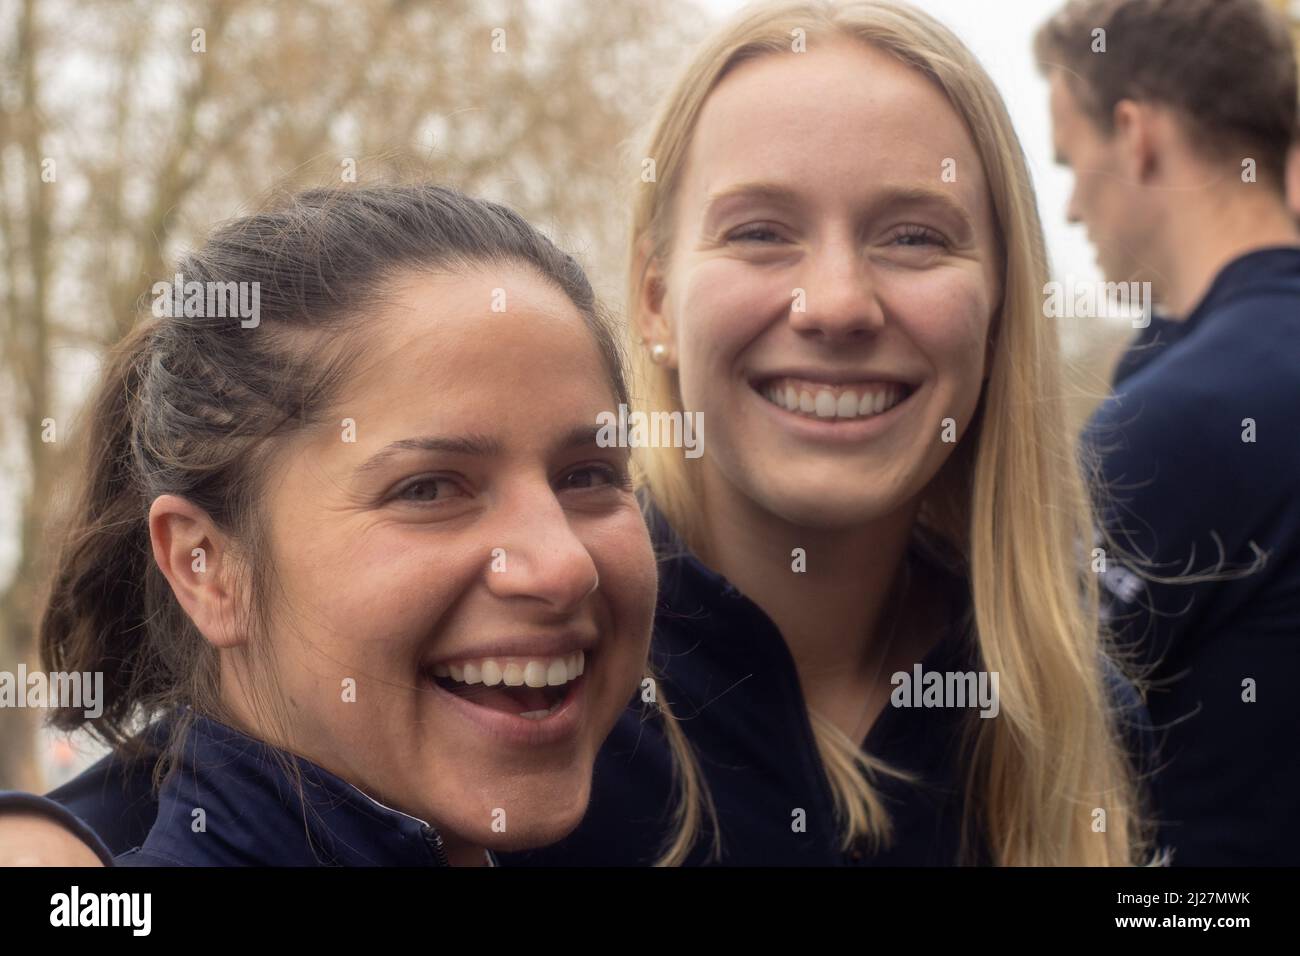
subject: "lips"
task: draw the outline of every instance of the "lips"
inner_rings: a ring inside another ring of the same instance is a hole
[[[577,682],[585,670],[587,654],[583,651],[576,651],[571,654],[547,659],[484,658],[449,664],[438,664],[424,669],[424,676],[438,687],[472,704],[531,720],[541,720],[554,713],[569,694],[569,685]]]
[[[562,631],[534,632],[501,638],[475,640],[472,645],[442,649],[436,657],[426,658],[418,668],[419,683],[433,692],[437,701],[477,730],[502,743],[520,746],[549,745],[572,738],[581,724],[589,680],[585,673],[598,657],[595,651],[599,638],[593,627],[573,628]]]
[[[874,381],[830,383],[789,376],[783,376],[764,380],[754,385],[754,389],[768,401],[789,412],[818,419],[860,419],[882,414],[904,400],[912,392],[910,387],[899,382]]]
[[[493,712],[505,716],[532,721],[544,720],[558,711],[580,682],[580,678],[562,685],[549,685],[542,687],[500,684],[489,686],[481,683],[473,685],[453,681],[449,678],[436,678],[425,676],[435,687],[476,708]]]
[[[448,668],[473,663],[481,664],[485,659],[512,660],[519,662],[541,661],[549,665],[550,661],[557,658],[567,659],[577,653],[591,651],[599,640],[594,627],[563,631],[534,633],[493,640],[476,640],[471,645],[452,650],[440,649],[437,656],[427,658],[423,666],[433,669]]]
[[[455,681],[450,677],[435,677],[431,669],[424,668],[420,673],[422,685],[427,687],[438,707],[463,725],[469,733],[482,735],[485,744],[530,749],[541,747],[570,746],[579,738],[588,705],[590,674],[585,673],[561,685],[531,687],[526,684],[513,686],[503,683],[489,687],[480,682],[472,685]]]

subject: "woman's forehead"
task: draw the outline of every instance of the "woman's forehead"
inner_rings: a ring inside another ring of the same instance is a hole
[[[942,91],[925,76],[886,53],[862,43],[842,41],[831,49],[803,54],[770,54],[745,63],[722,81],[706,102],[691,140],[683,184],[698,204],[746,182],[766,182],[813,196],[868,200],[877,186],[918,190],[927,187],[950,195],[976,217],[988,211],[982,207],[986,186],[979,155],[965,125]]]
[[[462,274],[411,274],[397,279],[384,295],[359,343],[366,353],[341,395],[339,405],[382,411],[401,404],[466,401],[481,403],[526,395],[534,408],[541,406],[566,383],[603,396],[611,392],[609,377],[590,323],[560,289],[523,267],[491,265]]]

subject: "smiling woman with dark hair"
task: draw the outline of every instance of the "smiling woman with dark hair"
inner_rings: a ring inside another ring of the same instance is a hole
[[[103,672],[107,705],[99,721],[68,708],[55,715],[63,730],[86,726],[119,748],[118,773],[132,750],[164,741],[157,817],[142,844],[118,859],[135,864],[430,864],[491,862],[490,851],[533,847],[565,836],[586,811],[595,754],[644,675],[656,592],[654,555],[631,484],[627,449],[597,444],[597,415],[628,400],[617,348],[580,267],[511,211],[434,185],[309,191],[270,211],[223,224],[175,270],[187,284],[252,284],[259,315],[245,319],[182,312],[145,320],[116,351],[89,406],[84,483],[41,624],[42,653],[50,669]],[[140,721],[161,721],[137,737]]]

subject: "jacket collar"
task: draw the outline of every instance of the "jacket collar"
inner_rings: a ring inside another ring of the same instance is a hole
[[[1211,315],[1242,295],[1276,291],[1277,283],[1270,281],[1289,282],[1291,291],[1300,275],[1300,247],[1265,247],[1249,252],[1231,261],[1218,272],[1199,301],[1183,320],[1157,313],[1152,315],[1149,324],[1130,341],[1114,370],[1111,381],[1112,389],[1119,391],[1121,385],[1163,354],[1168,347],[1186,338]]]
[[[1271,279],[1289,279],[1293,282],[1300,277],[1300,246],[1281,246],[1253,250],[1231,261],[1218,272],[1209,288],[1183,324],[1183,335],[1187,334],[1207,316],[1238,296],[1262,288],[1261,284]]]
[[[354,786],[306,759],[281,751],[210,718],[187,711],[188,725],[177,761],[161,786],[158,818],[140,850],[142,858],[191,865],[350,866],[448,866],[441,835],[425,821],[386,806]],[[497,863],[489,852],[489,864]]]
[[[659,602],[662,607],[677,608],[682,606],[681,597],[688,593],[691,597],[716,596],[731,598],[744,597],[738,589],[721,574],[706,566],[687,546],[643,488],[641,496],[642,507],[659,564],[661,592]],[[948,599],[954,603],[954,629],[960,632],[968,622],[965,618],[969,572],[964,559],[949,545],[931,532],[918,525],[908,543],[906,559],[923,564],[935,571],[948,588]]]

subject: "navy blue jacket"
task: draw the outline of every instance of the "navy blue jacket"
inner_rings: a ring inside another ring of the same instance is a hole
[[[775,623],[752,601],[686,551],[661,518],[651,516],[655,539],[671,557],[661,564],[661,591],[668,599],[657,618],[653,655],[662,686],[700,761],[720,820],[721,862],[726,865],[839,866],[940,866],[990,862],[989,850],[975,834],[965,858],[959,853],[970,731],[980,718],[976,709],[885,707],[863,741],[864,750],[893,768],[914,775],[914,783],[883,775],[874,781],[892,820],[891,845],[878,849],[862,844],[843,849],[829,784],[822,769],[795,664]],[[671,805],[669,748],[657,721],[645,721],[635,702],[598,756],[591,803],[586,818],[574,834],[555,846],[502,858],[507,865],[644,864],[654,861],[668,831],[667,810]],[[944,584],[951,628],[921,662],[923,671],[977,671],[983,668],[974,642],[967,580],[959,571],[914,537],[907,559],[928,564]],[[1109,686],[1140,773],[1154,766],[1148,714],[1131,684],[1108,666]],[[707,839],[698,843],[689,864],[704,864],[710,847]],[[806,829],[798,833],[792,824],[799,809]]]
[[[116,857],[118,865],[151,866],[447,866],[448,862],[441,836],[430,824],[378,802],[354,786],[303,758],[291,757],[216,721],[197,715],[185,734],[181,760],[160,788],[157,815],[142,845]],[[283,762],[287,758],[301,776],[295,780]]]
[[[865,845],[842,850],[830,790],[821,767],[794,662],[774,623],[754,603],[688,553],[659,517],[650,519],[660,553],[661,589],[652,654],[666,695],[697,754],[721,822],[721,862],[730,865],[950,865],[958,863],[968,741],[963,734],[979,718],[975,709],[886,707],[863,742],[868,753],[918,777],[914,784],[883,777],[877,783],[892,817],[894,837],[890,847],[877,851]],[[657,719],[644,713],[638,692],[598,755],[589,812],[576,832],[553,848],[501,856],[504,865],[643,865],[656,859],[669,830],[673,798],[669,749]],[[90,823],[116,852],[144,843],[139,860],[179,857],[194,841],[189,832],[191,809],[231,782],[225,779],[233,768],[241,777],[233,804],[222,805],[221,828],[251,817],[240,808],[245,804],[270,815],[272,829],[302,829],[300,811],[276,809],[283,783],[241,779],[256,768],[242,759],[223,763],[225,742],[218,751],[198,751],[201,792],[167,786],[158,825],[144,838],[153,814],[147,767],[124,772],[120,761],[107,757],[50,796]],[[967,580],[917,543],[908,560],[929,562],[945,583],[952,627],[921,663],[925,671],[980,670],[969,624]],[[428,854],[418,843],[419,824],[373,811],[352,787],[334,779],[325,792],[347,798],[331,821],[351,834],[374,825],[381,832],[361,842],[366,862],[401,856],[402,838],[410,837],[410,863]],[[1137,693],[1112,669],[1109,689],[1126,722],[1130,743],[1144,769],[1151,768],[1151,730]],[[975,838],[968,860],[987,863],[987,849]],[[704,863],[710,842],[699,843],[690,862]],[[244,843],[221,853],[222,862],[236,862]],[[293,848],[291,859],[305,860],[302,847]],[[799,810],[805,825],[801,833],[794,824]]]
[[[150,782],[152,763],[124,764],[120,758],[107,758],[50,796],[59,803],[29,795],[0,794],[2,808],[37,810],[68,823],[66,807],[91,821],[112,850],[92,834],[89,841],[105,863],[123,866],[448,866],[442,836],[428,823],[379,803],[354,786],[305,759],[288,755],[215,720],[195,715],[185,735],[181,753],[154,800]],[[167,720],[151,727],[151,736],[161,744],[167,730]],[[83,840],[88,836],[80,819],[69,823]],[[115,827],[107,814],[115,812],[124,814]]]
[[[1158,313],[1153,313],[1150,318],[1147,326],[1141,329],[1128,344],[1117,364],[1112,376],[1112,388],[1118,388],[1119,384],[1159,356],[1167,346],[1178,339],[1185,331],[1183,323]]]
[[[1300,685],[1300,315],[1300,248],[1273,248],[1245,255],[1224,268],[1186,321],[1155,323],[1120,365],[1113,394],[1089,423],[1088,440],[1099,455],[1110,498],[1101,503],[1104,524],[1123,550],[1155,564],[1147,570],[1161,576],[1227,572],[1230,579],[1173,584],[1144,582],[1134,572],[1138,562],[1113,554],[1104,581],[1110,623],[1150,670],[1148,705],[1163,745],[1155,796],[1177,864],[1218,865],[1300,864],[1300,710],[1295,705],[1295,688]],[[1255,702],[1242,699],[1253,680]]]

